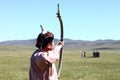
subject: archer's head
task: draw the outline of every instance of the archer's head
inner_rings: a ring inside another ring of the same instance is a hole
[[[48,45],[52,45],[52,43],[54,39],[54,34],[48,31],[44,32],[46,33],[41,32],[38,36],[36,42],[36,47],[38,48],[42,48],[42,49],[48,46]]]

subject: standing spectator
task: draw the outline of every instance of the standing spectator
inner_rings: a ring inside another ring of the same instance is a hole
[[[86,52],[82,51],[81,52],[81,57],[84,58],[86,57]]]

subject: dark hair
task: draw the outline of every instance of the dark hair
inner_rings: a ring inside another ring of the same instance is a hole
[[[39,48],[43,48],[47,46],[49,42],[50,43],[53,41],[54,37],[53,33],[49,32],[48,30],[45,34],[41,33],[38,35],[36,42],[36,47]]]

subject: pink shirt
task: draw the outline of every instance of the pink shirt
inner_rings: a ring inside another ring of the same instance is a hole
[[[55,66],[55,62],[59,59],[59,52],[62,46],[60,45],[58,46],[57,46],[53,49],[55,50],[44,52],[39,51],[41,50],[37,50],[32,54],[31,58],[30,69],[29,76],[29,80],[58,80],[56,68]]]

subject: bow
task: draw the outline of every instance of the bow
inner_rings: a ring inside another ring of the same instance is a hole
[[[60,24],[61,34],[60,41],[63,41],[63,33],[64,35],[63,28],[63,24],[62,19],[60,15],[59,3],[58,5],[58,9],[57,16],[59,20]],[[60,77],[61,70],[62,64],[62,52],[63,48],[61,48],[60,53],[59,61],[57,74],[58,76],[58,80]]]

